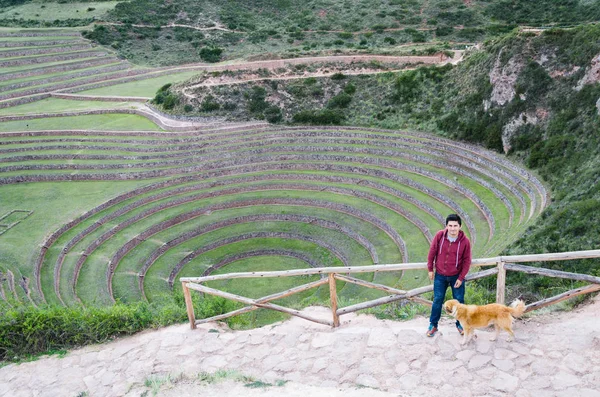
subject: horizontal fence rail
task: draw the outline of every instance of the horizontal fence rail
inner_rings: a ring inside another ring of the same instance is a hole
[[[335,327],[340,326],[339,317],[345,314],[400,300],[409,300],[431,306],[432,302],[419,296],[425,293],[433,291],[433,286],[429,285],[409,290],[403,290],[351,277],[352,273],[371,273],[397,271],[427,269],[427,262],[344,267],[328,267],[288,270],[284,271],[246,272],[224,274],[200,277],[180,277],[182,284],[190,326],[193,330],[198,324],[220,320],[236,315],[263,308],[279,311],[311,321]],[[600,258],[600,250],[589,250],[558,253],[503,256],[474,259],[471,265],[477,267],[493,266],[493,268],[468,274],[466,280],[473,280],[497,274],[496,302],[503,304],[505,299],[505,283],[507,270],[539,275],[589,282],[590,284],[526,306],[526,312],[534,310],[583,294],[600,291],[600,277],[521,265],[514,262],[540,262]],[[306,275],[328,275],[320,280],[305,284],[274,294],[257,299],[252,299],[201,285],[203,282],[244,278],[267,278],[301,276]],[[330,304],[333,320],[331,321],[314,318],[299,311],[274,304],[269,302],[279,299],[326,284],[330,287]],[[249,306],[228,313],[196,321],[190,291],[193,290],[243,303]],[[336,280],[382,291],[391,295],[342,308],[338,308],[336,285]]]

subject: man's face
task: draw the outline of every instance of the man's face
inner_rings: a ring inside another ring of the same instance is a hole
[[[461,227],[457,221],[449,221],[446,226],[446,230],[448,231],[448,235],[453,238],[457,237]]]

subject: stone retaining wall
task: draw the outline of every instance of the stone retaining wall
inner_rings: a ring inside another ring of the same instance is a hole
[[[490,162],[500,170],[500,166],[523,178],[520,182],[533,184],[540,195],[546,198],[548,194],[542,183],[528,171],[519,167],[510,161],[480,147],[426,134],[403,131],[403,136],[413,136],[421,139],[429,145],[436,142],[441,143],[440,150],[454,150],[459,152],[469,152],[474,154],[468,158],[475,161]],[[190,133],[169,133],[169,137],[193,135],[194,136],[219,133],[220,137],[235,136],[244,131],[244,139],[248,139],[248,134],[253,134],[271,131],[281,133],[308,131],[307,136],[325,136],[323,131],[335,131],[326,136],[349,136],[348,131],[359,131],[356,136],[370,137],[360,131],[390,134],[395,131],[380,129],[343,126],[339,127],[329,126],[274,127],[268,124],[263,127],[241,127],[197,130]],[[88,131],[41,131],[18,133],[11,133],[12,136],[44,136],[71,135],[94,136],[98,135],[109,136],[160,136],[160,133],[138,132],[133,131],[128,133],[116,132]],[[401,139],[410,139],[397,135],[374,135],[378,139],[388,140]],[[211,139],[218,139],[218,137],[211,137]]]
[[[35,57],[0,61],[0,67],[8,67],[21,66],[44,63],[50,62],[63,61],[74,59],[78,59],[92,57],[103,57],[109,55],[103,51],[86,51],[84,52],[78,52],[66,54]]]
[[[213,249],[249,239],[264,238],[282,238],[306,241],[311,242],[324,248],[332,252],[343,264],[346,267],[350,266],[351,262],[336,246],[311,237],[297,234],[281,232],[255,232],[253,233],[248,233],[237,236],[230,237],[202,247],[198,248],[176,264],[168,279],[168,283],[172,287],[175,279],[184,266],[198,256]]]
[[[322,267],[316,260],[300,252],[280,249],[265,249],[261,250],[249,251],[229,256],[225,258],[218,263],[209,267],[203,272],[202,277],[209,276],[213,272],[229,264],[243,259],[260,256],[286,256],[295,258],[307,263],[310,267],[315,268]],[[325,275],[321,275],[322,279]]]
[[[0,87],[0,89],[7,91],[22,88],[43,84],[45,84],[74,79],[91,75],[95,75],[101,73],[106,73],[113,72],[129,68],[128,63],[120,63],[115,65],[103,68],[93,69],[51,77],[47,77],[39,79],[19,82],[5,85]]]
[[[239,157],[233,159],[227,155],[219,154],[204,156],[209,160],[215,160],[214,162],[191,166],[196,171],[200,171],[251,164],[257,162],[304,161],[317,161],[361,163],[386,167],[423,175],[451,187],[470,199],[478,206],[492,222],[493,215],[484,202],[475,194],[454,181],[427,170],[415,166],[381,158],[365,158],[343,155],[321,154],[315,154],[315,148],[308,147],[304,148],[295,147],[291,149],[283,147],[281,151],[301,151],[306,150],[312,154],[305,155],[294,154],[277,156],[258,156],[265,153],[269,154],[275,151],[271,148],[253,150],[237,154]],[[97,170],[151,167],[170,167],[174,165],[185,165],[190,163],[188,159],[173,160],[142,164],[53,164],[10,166],[0,168],[0,172],[7,172],[37,170],[83,170],[90,169]],[[511,203],[502,193],[486,181],[460,168],[448,166],[458,173],[476,179],[484,186],[492,191],[503,202]],[[331,147],[319,148],[330,153],[339,148]],[[420,226],[419,221],[415,219],[410,221]],[[83,145],[84,150],[94,148]],[[364,152],[371,152],[367,149],[360,149]],[[512,210],[512,204],[510,206],[508,211]],[[383,153],[370,153],[380,155]],[[437,165],[443,169],[443,165]],[[170,169],[175,172],[178,169]],[[428,160],[433,164],[433,160]],[[493,225],[491,231],[493,235]]]
[[[132,69],[128,69],[125,71],[120,71],[107,75],[96,76],[97,73],[92,73],[92,77],[85,78],[77,80],[73,80],[59,84],[52,84],[52,85],[34,88],[27,90],[4,94],[5,95],[0,95],[0,100],[10,99],[16,97],[30,95],[43,92],[58,91],[65,88],[74,87],[91,82],[100,81],[104,81],[108,79],[113,79],[125,76],[131,76],[146,73],[142,70]]]
[[[0,32],[0,37],[43,37],[64,36],[68,36],[81,37],[81,33],[77,32],[58,30],[45,29],[42,31],[22,31],[11,33],[13,32]]]
[[[68,45],[82,43],[88,43],[84,40],[74,40],[50,40],[28,41],[0,41],[0,48],[9,48],[32,47],[48,46],[61,45]]]
[[[19,98],[17,99],[0,102],[0,109],[5,108],[16,106],[41,100],[45,99],[50,97],[50,94],[44,93],[46,94],[41,94],[32,96]]]
[[[280,142],[319,142],[327,138],[334,138],[335,143],[343,140],[350,144],[356,144],[394,147],[400,149],[414,151],[441,157],[447,157],[448,152],[455,154],[451,161],[468,168],[479,170],[487,176],[493,179],[499,179],[505,187],[522,200],[522,196],[514,186],[526,192],[535,207],[536,199],[536,194],[527,182],[516,175],[524,175],[520,172],[516,172],[518,167],[509,162],[500,164],[496,159],[483,156],[478,152],[475,156],[465,156],[465,148],[437,141],[428,141],[418,140],[403,136],[363,134],[356,134],[346,131],[323,132],[319,131],[305,132],[294,128],[274,130],[275,134],[266,135],[262,133],[273,129],[265,128],[243,133],[245,134],[237,139],[229,139],[227,144],[240,142],[242,147],[262,146],[265,139],[276,139]],[[201,147],[209,142],[218,142],[223,136],[206,139],[202,137],[197,139],[191,138],[179,140],[172,139],[168,142],[204,142],[200,145],[187,145],[188,148]],[[105,142],[118,143],[139,143],[139,141],[111,140]],[[148,145],[155,144],[164,144],[164,141],[144,141],[143,143]],[[263,134],[258,140],[252,140],[251,136],[257,134]],[[211,145],[212,149],[223,145]],[[234,146],[226,146],[231,150]],[[504,183],[503,178],[510,181]],[[472,148],[467,153],[474,152]],[[490,170],[491,174],[484,170]],[[508,173],[507,169],[513,171]],[[339,127],[344,129],[348,127]]]
[[[6,59],[14,57],[21,57],[37,55],[41,55],[61,53],[86,50],[91,49],[92,45],[85,43],[67,46],[40,48],[41,47],[24,49],[5,51],[0,51],[0,60]]]
[[[53,92],[50,96],[57,98],[71,100],[91,101],[112,102],[139,102],[143,103],[147,102],[147,101],[152,98],[142,97],[112,96],[101,96],[81,95],[61,93]]]
[[[55,266],[55,279],[59,279],[60,270],[64,258],[70,249],[87,235],[102,225],[107,223],[140,206],[178,194],[186,193],[210,187],[225,186],[231,183],[251,182],[274,179],[285,179],[284,175],[266,175],[255,176],[236,178],[238,179],[182,187],[139,200],[105,216],[71,239],[63,248],[57,259]],[[278,184],[274,185],[232,188],[208,193],[202,193],[167,203],[163,203],[161,207],[147,210],[141,216],[146,217],[160,210],[176,205],[180,205],[188,202],[221,195],[230,195],[239,193],[259,190],[304,189],[311,189],[322,190],[321,186],[315,186],[296,184]],[[367,241],[356,235],[349,230],[342,230],[346,234],[352,236],[369,250],[375,263],[379,262],[376,253],[369,246]],[[292,174],[289,176],[303,180],[317,180],[322,179],[317,175],[313,176]],[[121,197],[122,200],[131,198],[138,194],[148,193],[151,189],[145,188],[137,193]],[[391,209],[400,213],[405,211],[394,208],[396,204],[386,201],[381,203]],[[359,196],[349,189],[338,188],[337,193]],[[431,241],[431,235],[425,225],[417,225],[426,236]],[[341,182],[344,177],[329,177],[324,179],[331,182]],[[149,260],[154,261],[153,255],[162,255],[160,249],[151,255]],[[365,197],[374,202],[382,201],[378,198],[374,199],[370,197]],[[165,183],[160,185],[161,189],[165,187]],[[439,223],[444,223],[442,218]],[[438,214],[438,219],[442,216]],[[151,265],[147,261],[147,266]],[[140,273],[145,274],[145,270]]]
[[[384,221],[375,216],[350,206],[342,204],[326,202],[321,200],[286,198],[265,198],[263,199],[257,199],[239,200],[211,205],[184,213],[157,224],[153,225],[137,236],[126,243],[114,254],[109,263],[109,289],[111,282],[113,273],[122,257],[144,240],[161,231],[209,212],[227,209],[261,205],[286,205],[312,207],[323,208],[348,214],[356,217],[372,224],[386,233],[395,242],[401,253],[403,261],[407,262],[407,253],[405,244],[400,235]],[[96,241],[90,245],[91,251],[86,248],[76,266],[80,268],[88,255],[97,247]],[[108,238],[113,235],[116,230],[121,228],[121,223],[104,235]],[[143,219],[138,214],[124,223],[131,224],[136,218]]]
[[[82,61],[71,62],[71,63],[43,67],[19,71],[4,73],[0,73],[0,81],[4,81],[29,77],[48,74],[52,73],[56,73],[81,69],[108,64],[116,63],[118,62],[129,66],[128,62],[119,61],[118,59],[110,57],[102,57],[104,58],[93,59]]]

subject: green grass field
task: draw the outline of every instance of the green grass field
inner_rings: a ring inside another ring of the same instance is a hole
[[[17,106],[1,109],[0,110],[0,115],[36,114],[41,112],[46,113],[56,113],[72,111],[77,111],[95,109],[104,109],[127,108],[131,106],[131,104],[127,102],[84,101],[69,100],[57,98],[48,98],[43,100]]]
[[[113,95],[117,92],[123,93],[120,95],[146,97],[153,98],[157,90],[166,84],[184,81],[202,72],[199,71],[189,71],[187,72],[181,72],[143,80],[118,84],[112,86],[82,91],[78,93],[85,95],[95,95],[104,96]]]
[[[140,130],[147,131],[157,131],[161,130],[157,125],[142,116],[123,114],[107,114],[105,115],[91,115],[47,118],[17,121],[0,122],[0,132],[19,131],[52,130],[77,129],[80,130],[111,130],[134,131]]]

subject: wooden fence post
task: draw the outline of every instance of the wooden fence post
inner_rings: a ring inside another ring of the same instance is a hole
[[[505,291],[506,275],[505,262],[501,260],[501,261],[497,262],[498,269],[497,282],[497,286],[496,303],[503,304],[505,303]]]
[[[333,316],[333,326],[336,327],[340,326],[339,316],[337,313],[338,306],[337,297],[336,284],[336,280],[333,273],[329,273],[328,277],[330,290],[331,308]]]
[[[191,329],[196,329],[195,317],[193,305],[189,288],[188,288],[186,283],[182,281],[182,286],[185,300],[188,317],[190,323]]]

